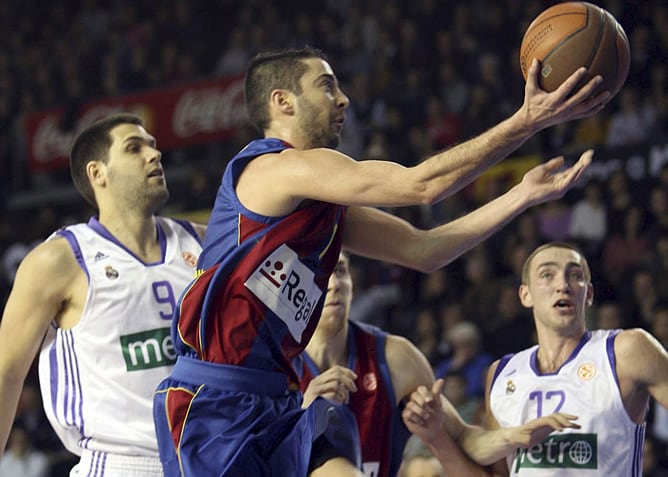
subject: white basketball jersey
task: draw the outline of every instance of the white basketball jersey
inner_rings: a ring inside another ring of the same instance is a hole
[[[518,426],[538,417],[560,411],[578,416],[577,422],[582,428],[552,433],[541,443],[529,449],[519,449],[507,459],[511,476],[551,477],[572,476],[611,477],[640,477],[645,426],[635,424],[629,417],[624,407],[617,381],[613,344],[616,331],[598,330],[586,334],[567,362],[555,373],[541,375],[536,364],[537,345],[511,357],[502,369],[498,369],[491,388],[490,401],[491,411],[501,427]]]
[[[158,456],[152,411],[153,395],[158,384],[171,370],[176,357],[170,333],[172,313],[180,295],[194,277],[196,261],[201,251],[201,243],[194,230],[171,219],[157,218],[158,235],[162,251],[162,261],[146,264],[121,244],[94,218],[87,224],[78,224],[64,228],[50,237],[61,236],[68,240],[78,262],[88,277],[87,297],[79,323],[71,329],[60,329],[53,323],[43,343],[39,358],[39,374],[45,411],[52,425],[69,451],[79,454],[84,449],[130,455]]]

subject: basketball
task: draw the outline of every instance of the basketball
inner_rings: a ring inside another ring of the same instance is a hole
[[[625,81],[630,69],[630,50],[627,35],[614,16],[601,7],[585,2],[565,2],[553,6],[545,10],[531,22],[524,35],[520,48],[520,66],[525,80],[533,58],[541,61],[539,81],[541,88],[548,92],[553,91],[566,79],[580,67],[584,66],[589,69],[582,85],[598,74],[604,79],[597,91],[610,91],[611,97],[618,93]]]

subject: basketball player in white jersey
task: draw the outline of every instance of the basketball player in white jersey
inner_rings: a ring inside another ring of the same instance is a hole
[[[67,449],[82,457],[69,475],[112,476],[162,476],[152,416],[152,398],[157,384],[168,374],[175,359],[170,333],[172,312],[179,295],[193,278],[205,227],[155,215],[169,195],[156,141],[145,129],[140,118],[129,114],[117,114],[103,119],[86,129],[77,137],[71,151],[70,164],[73,181],[86,200],[98,208],[99,215],[88,222],[63,228],[32,250],[21,263],[0,324],[0,450],[5,447],[24,380],[39,349],[39,375],[46,414]]]
[[[579,429],[567,429],[550,435],[533,447],[518,450],[490,469],[481,469],[477,475],[551,477],[560,476],[623,477],[640,477],[646,413],[650,396],[668,409],[668,353],[652,335],[641,329],[588,331],[585,327],[585,311],[593,302],[594,293],[588,262],[579,250],[565,243],[550,243],[537,248],[525,261],[519,294],[522,305],[533,309],[538,345],[496,361],[489,369],[487,384],[487,407],[491,428],[516,426],[536,417],[554,412],[562,412],[578,416]],[[432,398],[443,384],[439,383],[430,391],[423,387],[413,395],[404,416],[412,430],[427,441],[440,460],[446,458],[436,442],[442,416],[441,408]]]

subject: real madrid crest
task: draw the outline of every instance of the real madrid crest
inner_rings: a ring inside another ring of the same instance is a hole
[[[105,271],[106,275],[109,279],[117,279],[119,276],[119,272],[111,266],[109,265],[105,267]]]

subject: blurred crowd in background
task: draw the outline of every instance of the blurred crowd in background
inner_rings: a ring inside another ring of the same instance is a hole
[[[87,220],[93,212],[80,200],[32,202],[30,206],[16,206],[12,199],[70,184],[67,172],[31,174],[26,165],[22,121],[30,112],[64,106],[61,128],[74,128],[79,106],[87,100],[115,96],[188,81],[241,75],[253,54],[268,49],[311,45],[327,52],[344,91],[351,98],[341,150],[358,159],[377,158],[412,166],[428,155],[476,135],[511,114],[522,103],[524,83],[519,66],[519,43],[530,21],[553,2],[530,0],[375,0],[271,1],[195,0],[67,0],[40,2],[5,0],[0,5],[0,219],[1,297],[7,298],[17,264],[30,248],[63,224]],[[640,183],[622,166],[602,177],[590,177],[563,199],[528,210],[500,232],[441,271],[426,275],[389,265],[351,257],[355,291],[352,316],[411,339],[430,360],[438,377],[446,377],[445,392],[467,420],[481,423],[485,368],[496,358],[534,343],[532,317],[519,303],[517,292],[522,262],[536,245],[553,240],[575,241],[583,248],[592,268],[596,297],[588,317],[591,328],[646,327],[668,348],[668,165]],[[587,148],[628,151],[654,144],[668,156],[668,5],[662,1],[627,1],[594,1],[614,14],[626,31],[631,45],[631,72],[623,89],[599,115],[541,132],[512,156],[549,158],[563,153],[570,161]],[[213,144],[166,152],[163,161],[172,193],[167,213],[185,214],[204,211],[211,206],[226,161],[256,133],[241,126],[234,137]],[[36,381],[32,375],[22,399],[10,448],[32,448],[48,457],[42,475],[63,475],[69,462],[42,415]],[[417,226],[426,227],[456,218],[504,192],[507,180],[487,180],[482,188],[470,187],[436,205],[394,210]],[[666,411],[651,405],[647,437],[649,442],[644,476],[665,475],[668,422]]]

